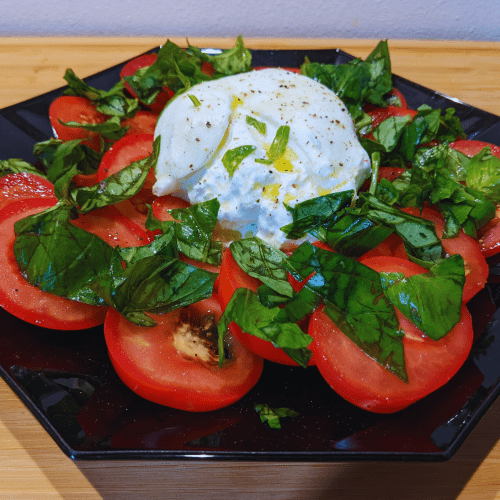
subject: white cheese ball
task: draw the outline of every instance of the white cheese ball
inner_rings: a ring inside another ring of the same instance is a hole
[[[284,70],[271,68],[232,76],[195,85],[185,93],[175,98],[163,111],[156,124],[155,137],[162,136],[153,192],[158,196],[170,194],[180,197],[194,204],[217,197],[220,203],[219,220],[231,239],[256,235],[271,244],[280,247],[288,241],[280,228],[293,220],[282,202],[293,206],[299,202],[329,193],[358,188],[370,174],[371,167],[368,155],[358,141],[352,120],[342,101],[327,87],[305,76]],[[270,165],[259,163],[255,159],[265,159],[278,130],[283,124],[291,128],[285,154]],[[255,150],[240,162],[231,176],[222,161],[225,153],[241,146],[254,146]],[[247,116],[266,124],[265,134],[249,123]]]

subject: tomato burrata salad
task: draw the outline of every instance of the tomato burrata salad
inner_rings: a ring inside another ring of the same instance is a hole
[[[266,361],[319,372],[334,391],[359,408],[380,413],[398,412],[445,384],[465,362],[473,342],[472,320],[465,304],[483,288],[489,274],[487,261],[500,247],[497,205],[500,201],[500,148],[467,139],[453,109],[411,108],[392,82],[387,42],[380,42],[367,59],[336,65],[305,60],[300,68],[252,68],[251,53],[239,37],[234,48],[212,54],[190,46],[184,50],[169,41],[157,53],[143,55],[124,65],[119,82],[110,90],[92,89],[69,69],[64,76],[69,86],[48,110],[55,137],[35,146],[38,166],[18,160],[5,160],[8,173],[0,179],[2,236],[0,306],[23,320],[53,329],[85,329],[102,323],[111,361],[122,381],[141,396],[154,402],[188,411],[211,411],[236,402],[255,387]]]

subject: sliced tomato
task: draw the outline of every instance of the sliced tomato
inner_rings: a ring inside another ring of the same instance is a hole
[[[417,114],[418,111],[407,108],[403,108],[396,106],[390,105],[385,108],[377,108],[368,112],[368,113],[372,118],[372,128],[375,128],[381,123],[385,120],[390,117],[395,116],[399,117],[408,116],[412,118]]]
[[[109,206],[94,210],[76,219],[71,221],[75,225],[98,236],[112,246],[129,247],[141,246],[150,243],[153,239],[153,235],[145,230],[139,225],[135,223],[124,215],[114,206]]]
[[[378,178],[378,183],[383,178],[388,180],[392,182],[395,179],[401,175],[407,169],[400,167],[394,167],[387,166],[383,167],[379,167]],[[369,177],[363,184],[359,191],[368,191],[370,187],[371,181]]]
[[[219,368],[217,349],[217,334],[215,326],[221,315],[219,300],[214,296],[183,309],[160,315],[151,315],[158,324],[154,327],[140,327],[129,322],[114,309],[110,309],[105,322],[104,331],[110,359],[119,376],[126,385],[141,396],[156,403],[187,411],[211,411],[230,405],[245,395],[258,381],[263,369],[263,360],[246,349],[230,333],[227,338],[224,364]]]
[[[442,238],[444,227],[444,220],[440,213],[426,206],[421,213],[417,208],[403,208],[404,212],[419,216],[434,223],[437,235],[441,240],[445,252],[449,255],[460,254],[464,260],[466,280],[463,293],[463,302],[466,303],[485,286],[489,273],[489,268],[485,258],[477,242],[471,237],[461,231],[458,237],[452,238]]]
[[[389,96],[390,102],[396,101],[396,103],[390,105],[404,109],[404,108],[408,108],[407,102],[403,94],[399,90],[394,87],[392,91],[387,94]],[[371,112],[375,110],[381,109],[380,107],[369,103],[363,106],[363,110],[367,113]],[[400,105],[396,104],[398,100]]]
[[[158,115],[150,111],[138,111],[134,117],[122,120],[121,125],[123,127],[129,127],[125,135],[148,134],[154,134],[156,124],[158,117]]]
[[[95,132],[76,127],[72,127],[61,124],[59,120],[63,122],[76,122],[84,124],[97,124],[105,122],[110,117],[97,111],[94,104],[89,100],[83,97],[77,96],[62,96],[55,99],[51,104],[49,108],[49,119],[57,138],[65,141],[77,139],[85,139],[84,143],[96,151],[100,151],[100,134]]]
[[[231,253],[229,248],[224,253],[219,278],[219,285],[218,289],[221,302],[223,309],[226,307],[237,288],[246,288],[256,291],[261,284],[260,280],[250,276],[239,267]],[[299,366],[281,349],[276,347],[269,341],[264,340],[244,332],[236,323],[232,322],[229,326],[230,330],[240,341],[245,347],[261,357],[268,360],[281,364],[293,366]],[[316,364],[313,357],[308,364],[312,365]],[[291,286],[297,286],[296,282]]]
[[[116,173],[133,162],[138,161],[148,156],[152,153],[153,135],[149,134],[134,134],[136,135],[125,136],[114,143],[103,156],[97,174],[97,182],[104,181],[107,177]],[[118,203],[114,206],[124,215],[143,227],[147,216],[147,204],[151,204],[155,198],[152,193],[151,189],[155,181],[153,168],[145,182],[142,190],[132,198]]]
[[[47,198],[56,201],[53,184],[41,176],[34,174],[22,172],[23,173],[14,173],[8,174],[0,178],[0,209],[12,202],[24,199],[35,198]]]
[[[478,233],[478,245],[484,257],[488,258],[499,253],[500,251],[500,205],[497,203],[495,218],[488,222]]]
[[[126,63],[120,72],[120,78],[127,76],[132,76],[138,70],[152,65],[157,60],[157,54],[153,53],[144,54],[137,57]],[[166,104],[174,94],[171,90],[165,87],[158,95],[153,103],[147,106],[151,109],[151,111],[157,114],[162,111]],[[125,82],[125,87],[133,97],[137,97],[133,90],[127,82]]]
[[[368,258],[382,256],[396,257],[407,260],[409,259],[405,250],[403,241],[397,234],[393,233],[376,247],[362,255],[358,260],[361,262]]]
[[[444,385],[459,369],[466,360],[471,348],[473,339],[472,320],[466,307],[462,306],[461,316],[458,324],[444,337],[438,341],[431,340],[420,330],[397,310],[396,311],[401,327],[405,333],[403,341],[406,367],[409,382],[406,383],[390,372],[358,348],[328,317],[321,309],[316,311],[310,321],[309,334],[315,338],[311,348],[315,355],[318,369],[330,386],[341,396],[358,407],[377,413],[392,413],[403,409]],[[406,260],[386,257],[375,257],[363,263],[379,272],[401,272],[408,276],[427,271],[419,266]]]
[[[471,157],[479,153],[484,148],[489,146],[491,149],[492,155],[496,156],[500,159],[500,146],[499,146],[481,141],[473,140],[458,140],[449,144],[449,146],[454,149],[469,157]]]
[[[10,204],[0,211],[0,267],[1,271],[0,290],[0,306],[15,316],[28,323],[47,328],[63,330],[77,330],[93,327],[104,323],[107,307],[89,305],[63,298],[41,290],[27,282],[21,273],[13,253],[14,236],[14,222],[30,215],[38,213],[54,205],[55,199],[36,198],[17,201]]]

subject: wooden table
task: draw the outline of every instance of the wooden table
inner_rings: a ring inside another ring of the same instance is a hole
[[[402,463],[356,462],[321,464],[178,462],[74,462],[67,458],[5,383],[0,379],[0,499],[82,499],[231,498],[261,498],[270,493],[276,498],[300,498],[419,499],[500,499],[500,400],[489,410],[454,457],[446,463]],[[67,66],[73,68],[78,76],[84,77],[146,51],[164,42],[167,38],[0,38],[0,108],[66,84],[62,77]],[[496,114],[500,114],[500,43],[481,42],[395,41],[389,41],[394,73]],[[339,48],[364,58],[376,44],[377,40],[289,40],[254,39],[245,41],[250,48]],[[218,47],[231,46],[234,40],[190,39],[192,45]],[[183,44],[186,40],[173,38],[176,43]]]

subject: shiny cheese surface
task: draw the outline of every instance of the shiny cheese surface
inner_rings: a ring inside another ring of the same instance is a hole
[[[283,203],[293,206],[298,202],[332,192],[358,188],[370,173],[370,162],[367,154],[358,142],[351,117],[342,102],[331,90],[306,76],[280,69],[269,68],[201,83],[174,99],[161,114],[157,123],[155,136],[161,135],[161,145],[156,171],[157,181],[153,188],[155,195],[174,194],[194,204],[217,197],[220,202],[219,220],[229,239],[255,235],[278,247],[287,242],[281,227],[292,221]],[[289,126],[289,137],[284,154],[270,165],[259,163],[255,159],[266,159],[271,145],[280,126]],[[225,153],[241,146],[252,146],[256,149],[242,160],[231,175],[223,162]],[[265,133],[253,126],[247,116],[267,125]]]

